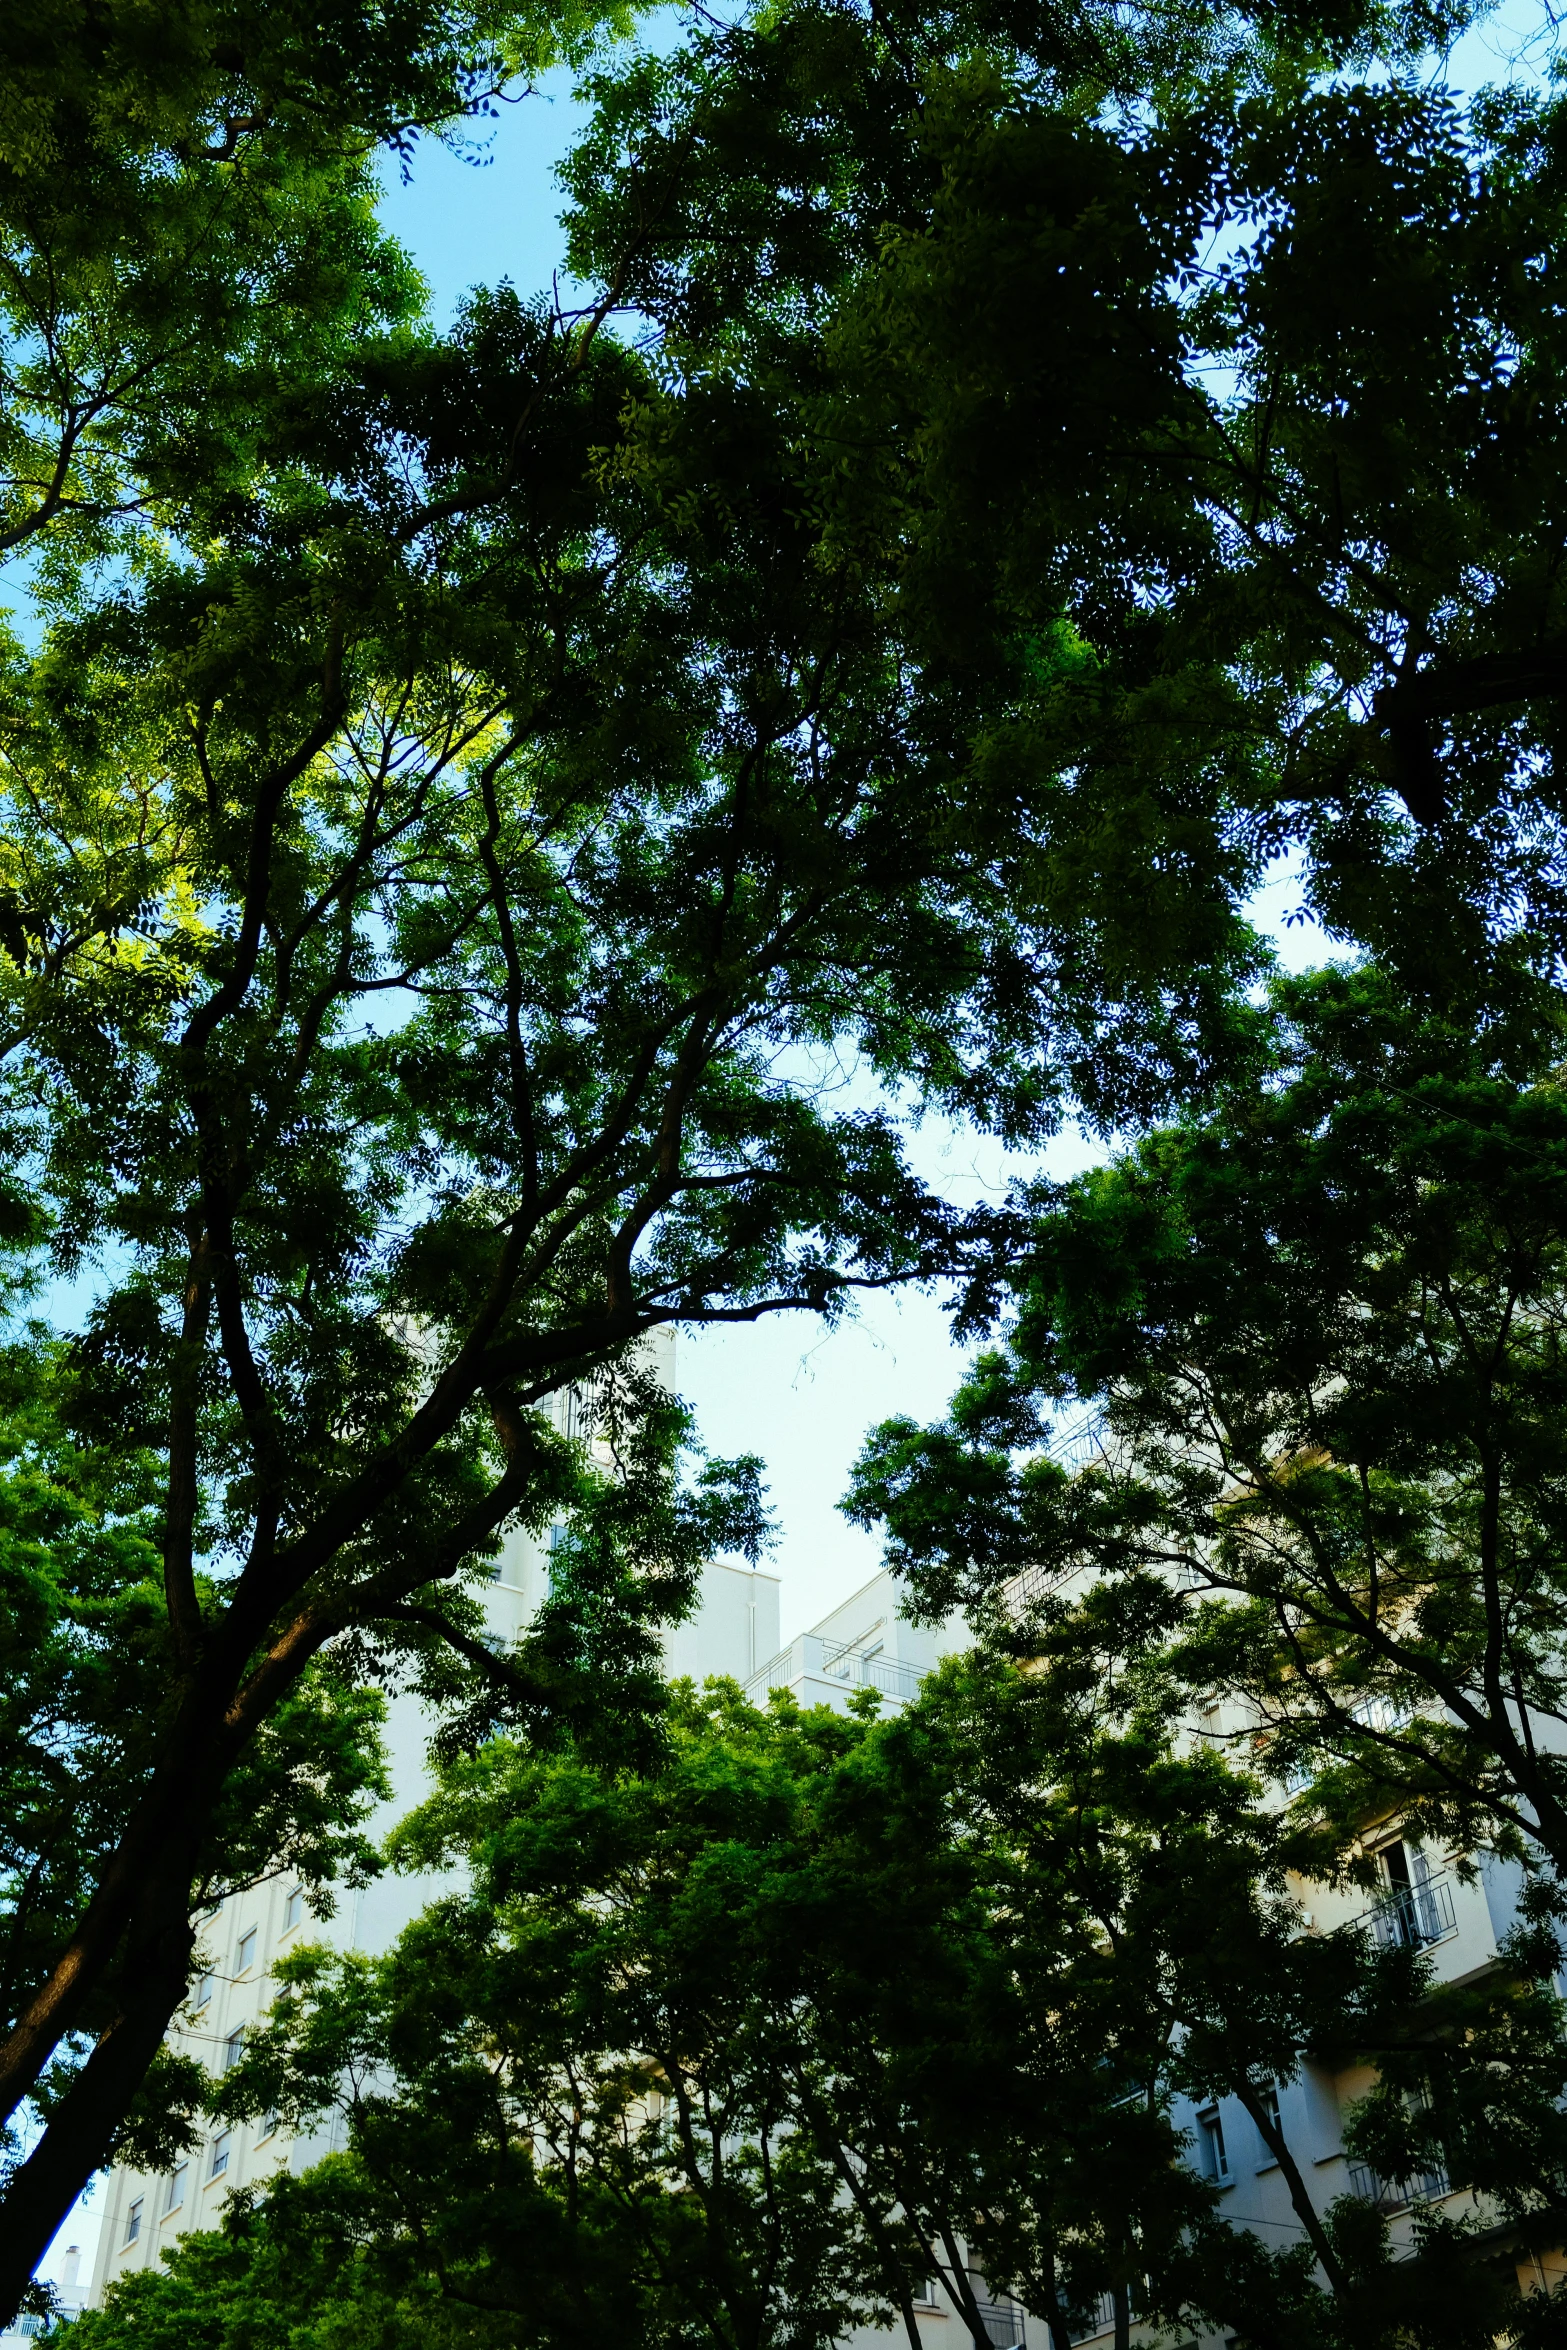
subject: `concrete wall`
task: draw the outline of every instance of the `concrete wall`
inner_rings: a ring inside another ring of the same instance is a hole
[[[688,1676],[699,1683],[711,1676],[729,1676],[742,1683],[779,1647],[780,1585],[777,1577],[728,1561],[712,1561],[704,1568],[697,1608],[689,1620],[668,1630],[664,1642],[666,1669],[671,1678]]]

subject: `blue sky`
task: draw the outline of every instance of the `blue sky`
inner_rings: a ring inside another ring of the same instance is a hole
[[[525,295],[547,288],[562,259],[561,198],[553,173],[585,119],[585,110],[573,96],[570,73],[548,76],[538,91],[506,102],[488,137],[456,152],[429,140],[417,146],[406,183],[390,163],[384,173],[383,221],[414,258],[427,282],[437,323],[446,325],[467,289],[508,279]]]

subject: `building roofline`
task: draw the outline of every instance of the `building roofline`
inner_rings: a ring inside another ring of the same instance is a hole
[[[804,1628],[804,1632],[795,1637],[809,1637],[818,1634],[821,1626],[832,1616],[840,1613],[870,1592],[875,1584],[891,1576],[891,1570],[884,1566],[865,1583],[857,1588],[827,1611],[813,1623]]]

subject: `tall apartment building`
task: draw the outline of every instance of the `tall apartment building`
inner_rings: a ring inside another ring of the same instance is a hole
[[[1359,1846],[1379,1880],[1375,1893],[1295,1878],[1290,1884],[1305,1934],[1322,1934],[1356,1923],[1384,1947],[1402,1945],[1425,1953],[1439,1985],[1478,1980],[1501,1964],[1501,1943],[1516,1922],[1523,1870],[1488,1853],[1470,1854],[1460,1875],[1457,1855],[1424,1845],[1391,1816],[1364,1823]],[[1344,2116],[1375,2080],[1369,2064],[1332,2070],[1305,2061],[1290,2079],[1270,2084],[1271,2117],[1285,2138],[1316,2215],[1346,2194],[1366,2199],[1386,2215],[1395,2257],[1413,2252],[1417,2212],[1436,2205],[1477,2220],[1483,2235],[1489,2216],[1480,2199],[1440,2169],[1403,2180],[1386,2180],[1345,2153]],[[1201,2105],[1179,2100],[1173,2117],[1188,2139],[1188,2160],[1217,2188],[1221,2214],[1232,2227],[1256,2231],[1274,2251],[1300,2243],[1307,2237],[1281,2166],[1241,2101],[1228,2097]],[[1187,1737],[1246,1749],[1256,1724],[1238,1705],[1215,1701],[1187,1725]],[[1048,1578],[1038,1569],[1020,1573],[1008,1590],[1020,1610],[1039,1597],[1085,1587],[1090,1577],[1081,1569]],[[1521,2290],[1555,2289],[1567,2281],[1567,2251],[1542,2256],[1520,2255],[1516,2265]],[[1070,1470],[1096,1455],[1100,1439],[1091,1420],[1067,1429],[1053,1451]],[[1113,2312],[1106,2298],[1090,2324],[1071,2335],[1075,2350],[1105,2350],[1113,2339]],[[1224,2332],[1197,2333],[1180,2350],[1231,2350]],[[1034,2350],[1048,2350],[1048,2328],[1031,2317]],[[1507,2230],[1498,2228],[1492,2248],[1499,2259],[1507,2258]],[[1396,1726],[1368,1715],[1372,1727]],[[1557,1985],[1567,1997],[1567,1968]]]
[[[1391,1818],[1364,1826],[1360,1845],[1380,1880],[1375,1894],[1296,1880],[1292,1886],[1306,1934],[1324,1934],[1354,1921],[1382,1946],[1401,1945],[1424,1952],[1442,1985],[1478,1979],[1500,1964],[1499,1945],[1515,1922],[1523,1872],[1517,1865],[1480,1853],[1460,1877],[1455,1856],[1423,1844]],[[1342,2140],[1346,2112],[1374,2083],[1368,2064],[1333,2071],[1305,2062],[1291,2079],[1270,2085],[1272,2111],[1318,2214],[1343,2194],[1364,2198],[1388,2216],[1395,2255],[1412,2251],[1417,2212],[1432,2205],[1488,2223],[1484,2204],[1440,2169],[1403,2180],[1387,2180],[1348,2157]],[[1305,2236],[1281,2169],[1245,2107],[1231,2097],[1203,2106],[1184,2104],[1175,2117],[1189,2134],[1192,2160],[1219,2190],[1221,2213],[1232,2226],[1257,2231],[1276,2249]],[[1517,2267],[1522,2290],[1554,2289],[1567,2278],[1567,2256],[1519,2256]],[[1221,1740],[1251,1728],[1236,1708],[1213,1706],[1202,1719],[1196,1734]],[[1097,2332],[1077,2337],[1086,2344],[1109,2341],[1109,2310]],[[1225,2350],[1225,2337],[1199,2337],[1200,2350]],[[1494,2250],[1506,2258],[1506,2231],[1499,2231]]]

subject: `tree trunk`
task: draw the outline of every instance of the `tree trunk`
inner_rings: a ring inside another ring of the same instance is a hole
[[[1053,2244],[1047,2240],[1043,2247],[1040,2275],[1044,2302],[1044,2314],[1050,2338],[1051,2350],[1072,2350],[1068,2327],[1061,2313]]]
[[[1236,2085],[1236,2093],[1283,2173],[1293,2206],[1336,2298],[1346,2297],[1347,2281],[1308,2191],[1302,2175],[1282,2131],[1249,2080],[1243,2077]]]
[[[187,1914],[132,1955],[127,1963],[136,1983],[134,1999],[94,2049],[53,2114],[39,2142],[11,2180],[5,2195],[3,2239],[0,2243],[0,2325],[11,2323],[33,2274],[86,2182],[109,2160],[120,2123],[158,2050],[187,1990],[194,1933]]]

